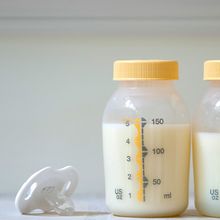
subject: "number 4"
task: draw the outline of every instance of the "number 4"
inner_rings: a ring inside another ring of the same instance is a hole
[[[130,139],[128,137],[126,140],[127,145],[128,144],[130,144]]]

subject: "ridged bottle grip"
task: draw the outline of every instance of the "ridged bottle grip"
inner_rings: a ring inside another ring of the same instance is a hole
[[[171,60],[120,60],[114,62],[114,75],[113,79],[116,80],[177,80],[178,78],[178,65],[177,61]]]

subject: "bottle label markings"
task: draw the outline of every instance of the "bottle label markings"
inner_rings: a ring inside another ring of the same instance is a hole
[[[149,183],[156,187],[156,186],[159,187],[162,183],[162,182],[161,178],[157,176],[155,179],[155,177],[150,180],[149,179],[146,175],[146,165],[145,161],[148,154],[150,153],[151,155],[160,156],[164,155],[166,152],[164,147],[160,146],[156,146],[149,152],[148,148],[146,146],[144,136],[144,128],[147,124],[147,120],[143,117],[139,118],[137,118],[131,123],[135,126],[136,134],[134,138],[134,142],[132,141],[132,137],[127,137],[125,138],[125,142],[128,146],[132,146],[129,144],[135,145],[136,149],[136,154],[134,159],[130,153],[127,154],[125,159],[127,163],[135,162],[137,165],[138,169],[136,174],[134,175],[131,170],[127,173],[127,179],[128,181],[132,181],[137,180],[138,184],[138,188],[135,196],[129,189],[126,194],[129,199],[136,197],[137,200],[141,202],[145,202],[146,200],[146,189]],[[154,125],[163,125],[164,123],[164,119],[162,118],[155,118],[151,120],[151,124]],[[116,198],[119,200],[123,200],[123,190],[121,189],[115,189]],[[162,193],[162,198],[165,199],[171,199],[172,197],[172,192],[165,192],[167,193]],[[128,128],[131,124],[130,120],[126,120],[124,125]]]

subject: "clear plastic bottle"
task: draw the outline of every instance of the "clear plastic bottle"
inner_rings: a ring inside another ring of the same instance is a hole
[[[194,171],[195,193],[195,205],[199,212],[204,215],[215,217],[220,217],[220,61],[206,61],[204,65],[204,80],[209,80],[209,87],[201,101],[195,118],[193,132],[193,155]]]
[[[152,217],[156,217],[175,216],[180,214],[187,208],[188,200],[188,183],[189,169],[190,147],[190,129],[188,113],[184,104],[181,98],[177,92],[172,81],[178,79],[178,65],[176,61],[158,60],[133,60],[129,61],[116,61],[114,64],[114,80],[119,80],[119,86],[110,99],[104,112],[103,121],[103,140],[106,194],[106,201],[107,205],[113,214],[123,216]]]

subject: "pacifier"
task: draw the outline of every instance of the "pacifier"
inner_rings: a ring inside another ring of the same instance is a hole
[[[44,213],[49,213],[54,212],[60,215],[73,215],[74,211],[74,204],[71,198],[76,188],[78,181],[78,175],[76,170],[71,166],[67,166],[60,169],[54,169],[50,167],[46,167],[38,171],[28,178],[28,179],[21,187],[16,196],[15,201],[15,205],[19,212],[23,214],[29,214],[34,213],[38,210],[40,210]]]

